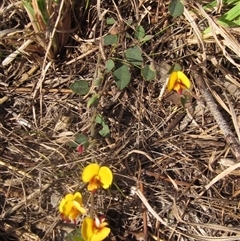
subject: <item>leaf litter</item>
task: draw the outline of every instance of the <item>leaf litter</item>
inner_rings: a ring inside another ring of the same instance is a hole
[[[238,90],[240,84],[239,65],[239,31],[219,25],[215,20],[214,12],[205,11],[202,4],[184,1],[184,15],[173,19],[168,12],[168,4],[162,1],[121,2],[117,5],[112,1],[99,1],[101,7],[92,5],[86,10],[85,6],[78,3],[78,14],[73,15],[71,30],[68,22],[63,28],[65,32],[59,33],[61,52],[54,56],[53,49],[43,49],[42,36],[34,32],[23,6],[10,0],[5,0],[0,7],[1,31],[0,45],[2,66],[0,70],[0,121],[0,182],[0,220],[1,240],[63,240],[70,231],[74,230],[74,225],[61,222],[57,209],[57,201],[69,191],[86,190],[79,183],[79,174],[85,165],[95,158],[104,164],[110,166],[114,173],[116,186],[111,187],[110,193],[101,193],[97,205],[99,210],[106,214],[112,231],[109,240],[240,240],[239,222],[239,161],[238,157],[240,108]],[[95,86],[96,76],[102,76],[95,70],[105,71],[106,59],[123,59],[127,49],[136,48],[139,43],[142,55],[137,54],[146,66],[151,64],[156,72],[156,77],[146,82],[141,76],[141,64],[136,63],[139,68],[128,69],[131,76],[123,88],[118,88],[110,72],[115,70],[112,63],[106,78],[100,81],[101,85]],[[70,90],[70,86],[79,80],[86,80],[93,94],[101,93],[96,106],[104,121],[104,126],[100,125],[98,131],[107,126],[107,135],[96,134],[93,149],[91,145],[80,153],[70,145],[79,134],[88,136],[91,132],[92,108],[87,108],[88,94],[79,95]],[[165,91],[169,68],[176,62],[182,66],[184,73],[192,80],[195,96],[189,100],[190,107],[183,108],[178,97]],[[195,77],[194,66],[201,71],[201,76],[214,99],[214,103],[227,124],[236,141],[237,147],[233,149],[203,97],[201,87]],[[106,23],[109,18],[113,19],[119,30],[117,40],[114,45],[104,46],[102,38],[110,33],[111,27]],[[64,24],[64,9],[59,7],[60,11],[51,20],[52,28],[58,23]],[[152,36],[147,42],[139,42],[134,37],[143,37]],[[208,26],[212,30],[206,35],[201,34]],[[90,43],[92,47],[83,52],[82,48]],[[134,29],[141,30],[137,35]],[[220,9],[224,12],[224,4]]]

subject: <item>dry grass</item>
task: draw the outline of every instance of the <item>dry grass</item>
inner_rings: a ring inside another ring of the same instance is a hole
[[[85,192],[78,175],[85,165],[95,159],[112,168],[118,188],[113,186],[109,193],[102,192],[97,202],[98,211],[106,213],[112,232],[108,240],[240,240],[239,178],[238,157],[205,102],[201,87],[195,79],[194,70],[198,69],[225,120],[231,132],[238,140],[235,147],[239,150],[240,107],[239,98],[240,76],[240,29],[226,29],[214,23],[215,13],[206,13],[200,3],[185,1],[185,11],[182,17],[174,19],[167,12],[168,4],[163,1],[121,1],[116,5],[113,0],[92,2],[86,12],[83,4],[71,5],[72,25],[70,29],[65,29],[64,36],[60,44],[61,51],[53,60],[49,58],[50,45],[44,47],[38,40],[46,34],[43,28],[41,33],[35,33],[26,12],[19,1],[5,0],[0,7],[0,49],[2,66],[0,66],[0,213],[0,240],[63,240],[64,234],[75,228],[60,221],[57,207],[53,205],[52,198],[60,198],[68,192],[79,190]],[[89,148],[81,155],[66,144],[78,133],[90,135],[91,120],[94,110],[86,108],[86,99],[70,92],[69,85],[79,78],[88,79],[91,86],[105,64],[105,60],[114,55],[121,56],[125,49],[137,43],[126,35],[134,35],[134,24],[130,27],[125,24],[129,18],[145,27],[147,34],[154,35],[153,39],[141,47],[146,56],[154,62],[158,75],[155,81],[144,82],[137,71],[132,73],[131,84],[123,92],[117,89],[111,75],[105,76],[104,83],[97,91],[102,94],[97,111],[103,115],[110,127],[111,133],[107,139],[96,134],[94,148]],[[165,82],[168,69],[175,62],[180,63],[193,82],[193,92],[197,95],[192,99],[192,103],[185,112],[177,103],[176,94],[159,96]],[[106,23],[106,17],[113,17],[118,20],[115,30],[120,32],[120,41],[113,53],[109,47],[101,45],[101,37],[113,30]],[[203,38],[201,33],[207,26],[211,26],[211,34]],[[56,22],[62,11],[54,15],[52,26],[57,26]],[[134,187],[138,189],[135,194],[131,191]],[[49,34],[44,41],[48,43]],[[232,166],[230,171],[223,171]]]

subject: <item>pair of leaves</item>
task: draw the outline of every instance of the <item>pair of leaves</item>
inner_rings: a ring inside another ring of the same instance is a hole
[[[113,74],[116,84],[120,90],[124,89],[129,83],[131,79],[131,74],[129,69],[129,65],[126,64],[121,62],[116,62],[116,63],[111,59],[107,60],[107,61],[105,65],[106,67],[106,72],[108,73],[114,69]],[[132,65],[140,67],[141,66],[143,61],[142,54],[142,53],[139,47],[135,46],[126,50],[125,55],[126,58]]]
[[[135,38],[140,42],[142,43],[150,40],[155,36],[152,35],[146,35],[145,30],[143,27],[144,26],[138,25],[136,28],[135,34]]]
[[[129,83],[131,79],[131,74],[129,69],[130,67],[131,66],[122,62],[117,62],[115,63],[112,59],[108,59],[106,63],[106,72],[108,73],[114,69],[113,74],[117,87],[121,90],[125,88]],[[137,46],[129,48],[128,48],[125,53],[126,60],[132,65],[142,69],[141,70],[141,74],[145,80],[146,79],[148,81],[153,80],[155,77],[155,72],[152,66],[150,65],[146,65],[145,67],[141,68],[143,60],[142,53],[141,49]]]
[[[143,60],[142,56],[142,52],[138,46],[133,47],[129,48],[128,48],[125,53],[125,56],[128,62],[133,65],[139,67],[142,65]],[[110,60],[107,60],[105,65],[106,69],[106,73],[108,73],[116,67],[117,69],[117,67],[112,59],[108,59]]]

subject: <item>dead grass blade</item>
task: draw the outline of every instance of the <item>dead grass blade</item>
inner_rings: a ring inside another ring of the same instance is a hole
[[[186,18],[193,29],[194,32],[196,36],[202,51],[202,59],[205,60],[206,60],[206,52],[202,36],[202,34],[197,25],[195,21],[189,12],[186,6],[184,8],[184,14],[185,18]]]
[[[30,40],[25,41],[17,50],[16,50],[12,53],[6,58],[2,61],[2,65],[5,66],[9,65],[18,55],[23,53],[23,51],[34,41]]]
[[[33,177],[24,171],[12,166],[12,165],[9,164],[5,162],[0,159],[0,165],[4,166],[11,170],[11,171],[16,172],[19,174],[24,177],[29,177],[27,178],[33,179]]]
[[[210,183],[205,186],[206,191],[207,190],[218,181],[225,177],[238,168],[240,168],[240,163],[238,163],[229,167],[225,170],[219,174],[214,178],[210,181]]]
[[[225,47],[226,46],[230,49],[235,53],[237,57],[240,57],[240,53],[239,48],[240,50],[240,45],[233,35],[225,29],[222,27],[217,25],[212,19],[205,11],[201,5],[197,3],[196,4],[202,15],[204,17],[208,20],[211,30],[210,34],[213,36],[216,42],[221,49],[223,53],[224,56],[234,65],[240,70],[240,65],[230,56]],[[218,35],[219,35],[223,37],[224,41],[220,41],[217,36]],[[221,43],[224,42],[224,45]]]

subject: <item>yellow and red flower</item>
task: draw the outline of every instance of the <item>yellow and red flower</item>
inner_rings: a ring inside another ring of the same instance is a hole
[[[106,166],[102,166],[102,167],[95,163],[94,164],[90,164],[86,167],[85,168],[82,173],[82,178],[83,182],[88,183],[87,189],[90,191],[93,191],[100,188],[101,187],[105,189],[109,188],[112,183],[113,179],[113,175],[111,170],[107,167]]]
[[[178,93],[181,94],[184,89],[189,89],[191,86],[191,82],[185,74],[181,71],[173,71],[170,76],[168,82],[167,87],[168,91],[170,91],[174,90]]]
[[[81,214],[85,214],[86,213],[86,209],[83,206],[82,201],[82,197],[81,193],[77,192],[74,194],[67,194],[61,201],[59,205],[59,210],[62,216],[63,220],[68,221],[74,220],[75,221],[77,217]]]
[[[83,223],[81,229],[81,234],[84,241],[101,241],[103,240],[108,236],[110,232],[110,228],[106,227],[108,224],[109,223],[105,222],[105,218],[101,217],[95,217],[95,219],[89,218],[91,217],[86,217],[83,221]]]

